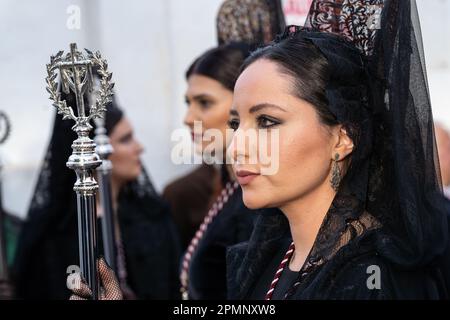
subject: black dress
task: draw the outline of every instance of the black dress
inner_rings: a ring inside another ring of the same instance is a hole
[[[130,190],[125,190],[119,198],[120,206],[118,211],[119,223],[124,247],[127,276],[127,281],[132,291],[136,294],[138,299],[180,299],[179,289],[178,270],[181,253],[178,235],[167,205],[159,197],[148,195],[143,198],[138,196]]]
[[[227,295],[226,268],[226,249],[231,246],[249,239],[253,229],[254,222],[256,218],[255,212],[245,207],[242,200],[242,191],[239,186],[224,207],[214,219],[209,226],[193,255],[189,270],[189,285],[188,290],[190,299],[199,300],[207,299],[206,300],[226,299]]]
[[[446,284],[448,271],[444,266],[449,264],[436,263],[422,268],[407,269],[399,267],[384,258],[376,249],[376,231],[372,230],[346,244],[329,260],[313,268],[311,272],[306,272],[305,277],[300,277],[301,272],[305,270],[305,265],[300,273],[290,271],[289,277],[283,287],[281,279],[274,292],[273,299],[285,299],[285,295],[293,286],[296,281],[301,281],[293,294],[289,295],[286,299],[309,300],[319,300],[340,299],[357,300],[380,299],[446,299],[450,297]],[[255,232],[250,241],[239,244],[229,249],[228,254],[228,261],[229,299],[242,299],[263,300],[274,277],[276,271],[292,240],[289,235],[287,220],[280,211],[274,209],[261,212],[255,227]],[[371,277],[374,273],[370,266],[380,267],[379,289],[366,283],[372,283]],[[277,288],[282,291],[277,293]]]

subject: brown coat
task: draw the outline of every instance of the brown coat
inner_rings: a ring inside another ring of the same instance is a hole
[[[204,164],[192,172],[170,183],[163,191],[163,198],[169,203],[174,220],[179,232],[183,251],[186,249],[203,220],[212,204],[220,191],[221,187],[220,171],[213,166]]]

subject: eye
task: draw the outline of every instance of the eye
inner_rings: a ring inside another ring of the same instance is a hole
[[[206,109],[210,107],[212,105],[212,101],[205,99],[201,99],[199,100],[198,101],[198,102],[202,109]]]
[[[275,126],[281,123],[280,121],[274,118],[270,117],[266,115],[261,115],[257,117],[258,128],[270,128]]]
[[[131,142],[133,140],[133,136],[132,134],[128,134],[124,136],[119,139],[119,142],[123,144],[127,144]]]
[[[236,131],[239,127],[240,122],[238,118],[233,118],[228,121],[228,125],[230,129],[231,128],[234,131]]]

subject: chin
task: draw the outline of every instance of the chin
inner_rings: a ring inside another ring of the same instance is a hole
[[[134,179],[137,179],[140,175],[142,171],[142,169],[140,166],[139,169],[136,170],[134,174]]]
[[[260,193],[260,192],[247,189],[247,191],[245,187],[242,188],[243,192],[243,201],[246,207],[250,209],[260,209],[270,207],[270,203],[267,201],[269,197],[266,197]]]
[[[133,181],[137,179],[141,173],[141,169],[139,167],[139,170],[137,169],[130,171],[128,175],[125,180],[129,181],[127,182]]]

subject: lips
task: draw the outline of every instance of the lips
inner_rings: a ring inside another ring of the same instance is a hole
[[[236,175],[238,182],[241,186],[247,185],[248,184],[260,174],[245,170],[238,170],[237,172],[236,170]]]

